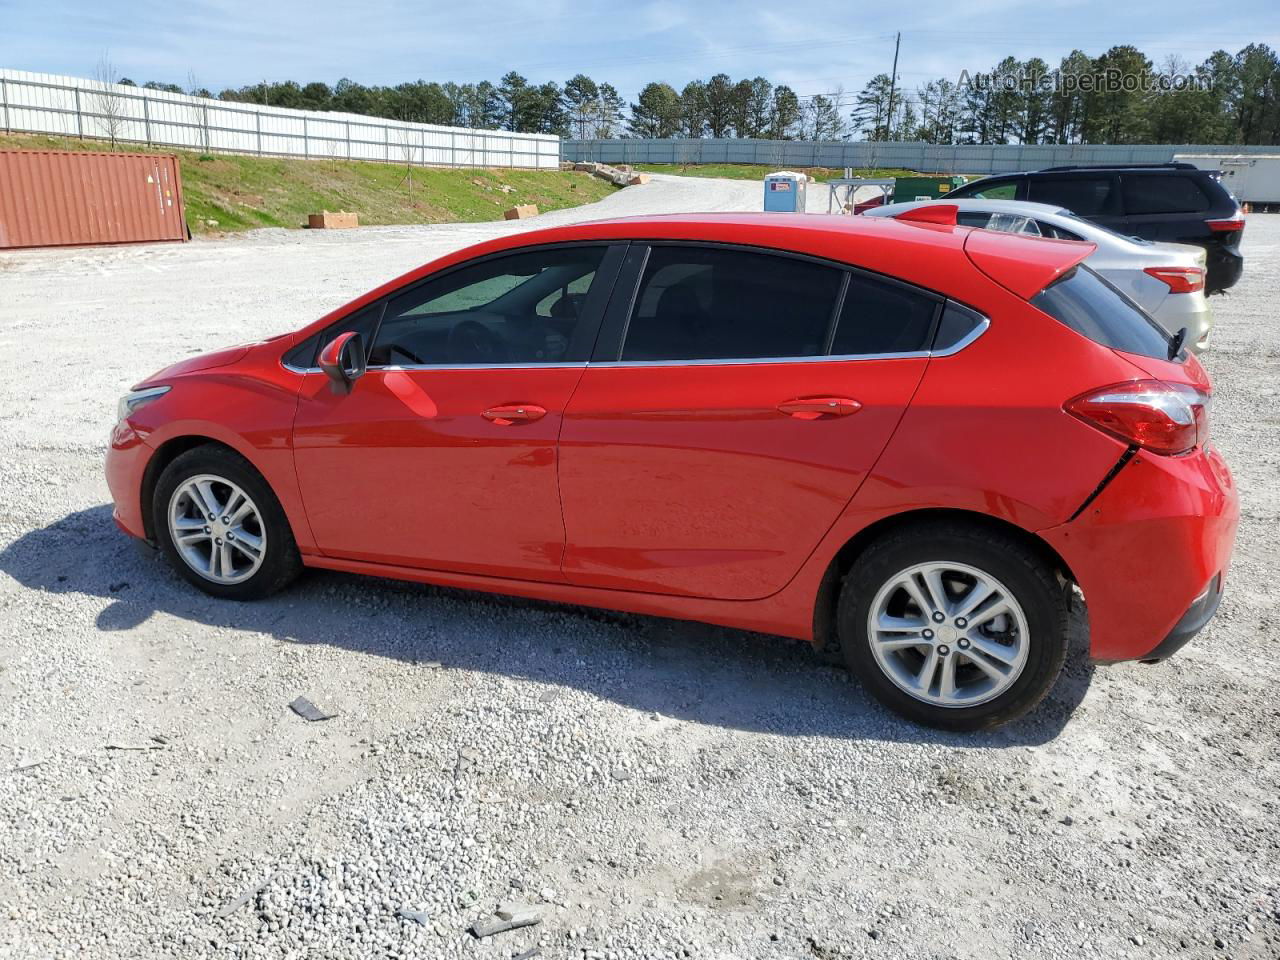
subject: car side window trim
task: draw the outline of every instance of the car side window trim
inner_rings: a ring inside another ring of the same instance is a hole
[[[589,361],[588,368],[671,367],[722,365],[720,366],[791,364],[843,362],[904,359],[945,358],[959,353],[980,338],[990,328],[991,320],[976,310],[968,308],[978,320],[967,333],[953,344],[945,347],[915,351],[891,353],[827,355],[792,357],[744,358],[691,360],[631,361]],[[947,303],[956,301],[945,301],[938,305],[930,340],[936,335],[937,324]]]
[[[834,341],[851,277],[855,275],[895,286],[936,301],[936,308],[925,343],[932,343],[944,308],[949,299],[941,294],[896,278],[842,262],[801,253],[751,245],[690,240],[633,241],[622,270],[615,283],[615,295],[609,306],[597,345],[588,366],[594,368],[661,367],[830,362],[889,359],[913,359],[950,356],[965,348],[981,336],[990,325],[987,318],[965,337],[945,349],[866,354],[832,354],[828,352],[812,356],[784,356],[753,358],[725,358],[670,360],[622,360],[621,355],[650,252],[656,246],[728,249],[797,259],[835,268],[843,273],[840,288],[834,302],[826,336],[825,350],[829,352]]]
[[[321,373],[314,360],[324,342],[361,312],[375,308],[379,314],[371,332],[369,347],[376,341],[389,302],[428,283],[448,276],[456,271],[508,256],[533,252],[600,246],[607,248],[589,294],[587,323],[596,327],[594,338],[598,340],[603,312],[612,301],[612,292],[631,242],[612,240],[585,240],[533,245],[499,251],[480,257],[465,260],[389,292],[382,297],[349,313],[292,347],[282,355],[281,364],[290,371],[301,374]],[[470,369],[569,369],[586,367],[587,359],[554,363],[514,363],[369,365],[369,370],[394,371]],[[316,341],[311,365],[304,368],[282,359],[310,340]]]
[[[322,330],[303,339],[287,350],[281,357],[281,366],[292,372],[306,374],[320,371],[317,362],[318,355],[323,346],[363,313],[373,311],[377,313],[370,330],[370,340],[380,324],[385,307],[387,298],[382,298],[352,311],[327,326]],[[305,366],[287,359],[305,346],[311,358]]]
[[[369,368],[388,371],[516,369],[559,369],[774,364],[932,358],[953,356],[980,338],[990,326],[990,319],[975,310],[982,320],[965,336],[947,348],[888,353],[860,354],[831,354],[750,358],[721,358],[690,360],[620,360],[621,353],[650,251],[655,246],[719,247],[795,258],[838,268],[844,273],[828,326],[825,349],[831,350],[852,274],[899,286],[937,301],[937,307],[927,342],[932,343],[943,311],[950,298],[895,278],[837,261],[793,252],[741,244],[679,241],[605,241],[552,244],[527,248],[531,250],[592,245],[610,245],[600,272],[612,269],[607,300],[597,331],[595,345],[589,360],[547,364],[438,364],[377,366]],[[414,287],[447,272],[514,252],[506,251],[463,262],[415,283]],[[379,318],[374,330],[375,337],[388,301],[412,288],[408,287],[393,291],[369,306],[379,307]],[[350,320],[356,310],[311,337],[323,340],[325,334]],[[299,374],[320,373],[318,366],[303,368],[281,361],[286,368]]]
[[[591,362],[618,360],[621,356],[626,335],[652,247],[649,243],[633,242],[628,249],[614,287],[615,293],[607,307],[599,336],[591,356]]]
[[[842,271],[842,275],[840,285],[828,323],[828,327],[824,343],[823,356],[830,356],[836,339],[838,326],[850,282],[851,272],[847,269]]]

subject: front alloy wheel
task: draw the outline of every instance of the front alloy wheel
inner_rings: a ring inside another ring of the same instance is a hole
[[[225,447],[208,443],[183,452],[165,467],[157,479],[152,500],[152,526],[157,542],[179,574],[205,592],[223,598],[239,600],[263,598],[288,584],[301,571],[301,558],[284,511],[264,478],[244,457]]]
[[[185,481],[173,492],[168,509],[169,532],[179,556],[197,574],[217,584],[230,585],[241,583],[252,577],[262,565],[267,551],[267,531],[260,512],[250,497],[237,485],[228,479],[210,474],[200,474]]]

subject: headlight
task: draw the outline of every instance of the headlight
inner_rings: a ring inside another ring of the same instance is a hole
[[[135,411],[146,404],[168,392],[171,388],[167,386],[159,386],[133,391],[119,399],[117,411],[119,421],[123,421]]]

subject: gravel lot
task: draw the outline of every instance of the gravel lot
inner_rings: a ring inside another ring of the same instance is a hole
[[[273,231],[186,245],[0,254],[0,341],[9,371],[0,388],[0,957],[511,957],[538,946],[545,958],[697,957],[701,958],[1280,957],[1280,590],[1280,482],[1280,339],[1272,297],[1280,284],[1280,217],[1250,217],[1245,280],[1214,306],[1215,436],[1243,490],[1243,520],[1227,596],[1213,625],[1171,663],[1090,669],[1078,656],[1050,702],[1030,719],[987,735],[960,737],[920,730],[890,716],[804,646],[734,631],[318,573],[268,602],[240,606],[203,597],[113,530],[101,463],[117,396],[148,372],[188,354],[291,329],[387,278],[457,246],[546,223],[656,210],[755,209],[756,183],[661,177],[595,205],[519,223],[309,233]],[[538,905],[541,924],[475,941],[466,930],[506,900]],[[338,716],[309,724],[286,708],[301,693]]]

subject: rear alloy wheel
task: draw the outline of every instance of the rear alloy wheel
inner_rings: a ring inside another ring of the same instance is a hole
[[[1025,666],[1029,644],[1027,621],[1021,607],[1003,584],[980,569],[957,563],[929,563],[913,565],[888,579],[871,604],[867,632],[874,657],[884,674],[904,692],[925,702],[949,708],[977,705],[996,698],[1015,682]]]
[[[207,593],[230,599],[256,599],[277,591],[295,577],[301,568],[300,556],[283,510],[262,477],[244,458],[225,448],[205,445],[183,453],[165,468],[157,482],[153,504],[153,527],[160,545],[179,573]]]
[[[1043,559],[1018,540],[982,529],[950,524],[899,531],[873,544],[859,557],[842,588],[839,611],[840,642],[850,669],[881,702],[916,722],[951,730],[981,729],[1006,722],[1030,710],[1045,696],[1061,670],[1067,647],[1067,603],[1062,587]]]

